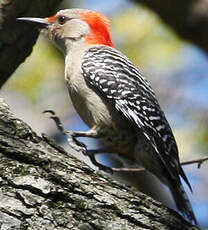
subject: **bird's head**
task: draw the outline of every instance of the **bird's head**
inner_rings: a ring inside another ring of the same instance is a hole
[[[110,23],[107,17],[100,13],[93,11],[89,10],[77,9],[65,9],[58,12],[53,16],[45,18],[39,18],[25,17],[16,19],[19,21],[25,21],[35,25],[40,28],[43,28],[45,32],[49,39],[55,41],[56,44],[65,50],[69,47],[66,46],[71,46],[75,43],[83,42],[87,45],[102,45],[113,46],[110,31]]]

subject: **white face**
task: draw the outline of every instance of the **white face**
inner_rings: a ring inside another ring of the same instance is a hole
[[[77,10],[60,10],[56,15],[49,18],[48,17],[48,21],[50,22],[50,24],[44,32],[44,33],[48,38],[56,43],[59,47],[60,48],[65,50],[66,49],[65,45],[66,47],[67,40],[76,41],[77,41],[86,36],[89,32],[89,28],[88,24],[80,19],[79,14],[76,13]]]

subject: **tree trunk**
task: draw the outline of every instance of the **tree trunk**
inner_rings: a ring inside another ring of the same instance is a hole
[[[45,17],[52,14],[56,11],[56,7],[60,4],[61,0],[0,0],[0,88],[6,81],[19,65],[24,61],[26,57],[30,55],[32,48],[35,43],[39,33],[36,29],[31,29],[31,27],[25,24],[17,22],[16,19],[17,17],[26,16],[26,15],[36,17]]]
[[[120,184],[109,178],[107,174],[90,169],[87,165],[76,159],[55,143],[55,142],[44,135],[40,137],[25,123],[19,119],[14,117],[9,108],[2,98],[0,100],[0,186],[0,223],[1,229],[56,229],[85,230],[104,229],[113,230],[154,229],[181,230],[186,229],[193,230],[198,228],[192,226],[173,210],[169,209],[151,198],[129,187]]]

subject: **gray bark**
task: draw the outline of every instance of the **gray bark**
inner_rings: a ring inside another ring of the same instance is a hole
[[[165,207],[160,203],[132,188],[123,185],[113,180],[106,174],[91,169],[85,164],[72,156],[59,146],[55,142],[44,135],[40,137],[25,123],[13,115],[8,106],[1,97],[0,102],[0,223],[1,229],[48,229],[94,230],[98,229],[107,230],[159,229],[176,230],[193,230],[198,228],[192,226],[174,211]]]

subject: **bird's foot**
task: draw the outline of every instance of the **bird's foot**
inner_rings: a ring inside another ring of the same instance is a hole
[[[50,114],[50,118],[55,122],[55,124],[60,132],[67,137],[68,142],[71,147],[75,150],[79,152],[81,152],[86,155],[87,149],[86,145],[85,144],[81,142],[76,139],[76,132],[65,130],[62,123],[60,119],[53,110],[46,110],[42,113],[48,113]]]

